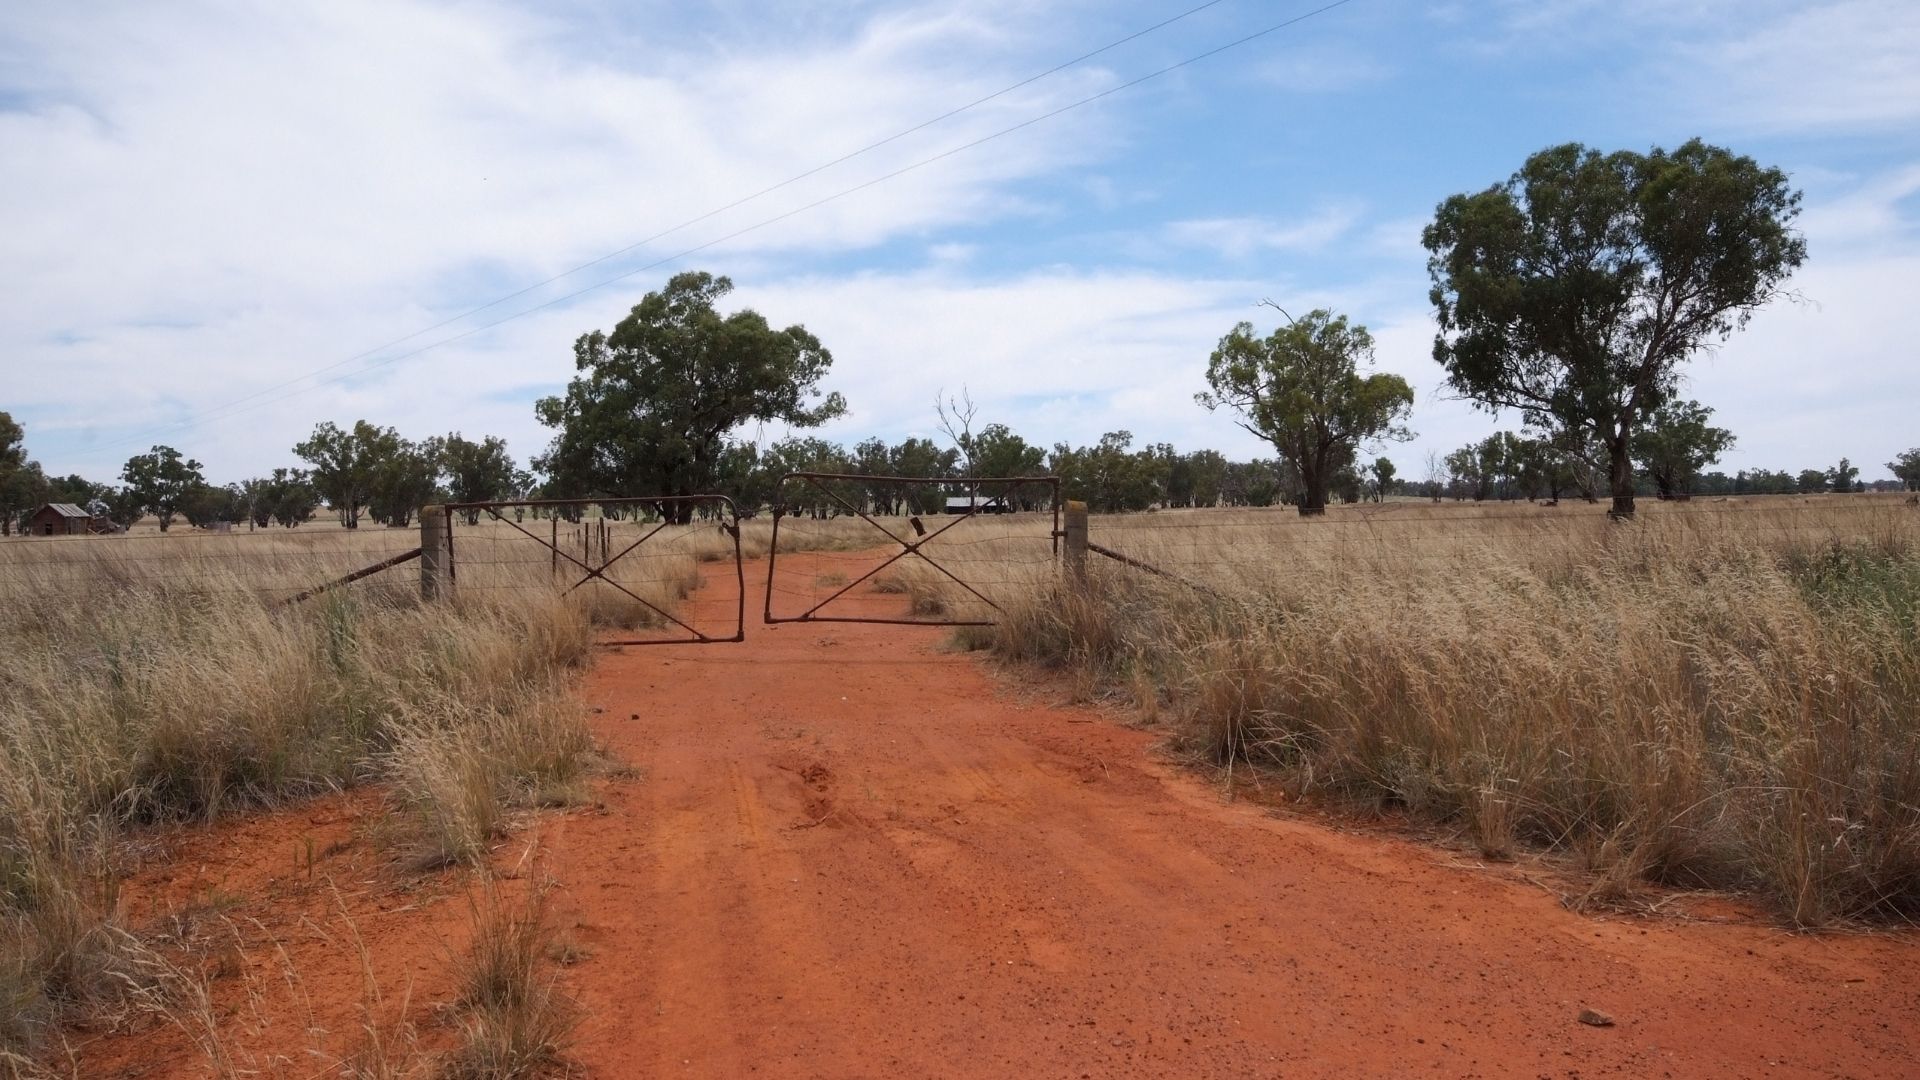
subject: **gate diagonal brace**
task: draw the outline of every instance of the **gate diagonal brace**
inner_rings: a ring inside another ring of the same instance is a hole
[[[901,550],[791,620],[782,621],[809,621],[825,607],[908,555],[916,556],[996,611],[1003,611],[1000,606],[921,549],[931,543],[946,531],[977,515],[982,508],[976,504],[970,504],[968,511],[928,534],[917,515],[909,520],[919,537],[912,541],[902,539],[838,493],[822,485],[818,477],[808,475],[803,478],[817,490],[863,520],[901,546]],[[1026,483],[1037,482],[1039,478],[1017,478],[1005,482],[1002,492],[987,501],[986,506],[1003,505],[1014,490]]]
[[[507,519],[492,507],[484,507],[490,515],[553,551],[586,572],[584,576],[561,595],[567,595],[593,579],[597,578],[662,617],[692,634],[700,644],[713,640],[708,635],[683,621],[605,575],[604,570],[616,561],[645,542],[667,525],[664,521],[652,531],[598,567],[591,566],[549,541],[526,529],[517,522]]]
[[[908,554],[916,555],[997,611],[1001,610],[998,605],[950,572],[920,549],[946,531],[975,515],[977,508],[971,507],[966,515],[961,515],[929,535],[912,542],[907,542],[895,536],[859,508],[855,507],[838,494],[820,485],[816,478],[807,477],[810,484],[900,544],[903,550],[848,584],[798,617],[806,620],[830,603]]]

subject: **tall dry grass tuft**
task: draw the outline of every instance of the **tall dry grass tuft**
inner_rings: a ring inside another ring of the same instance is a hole
[[[541,889],[516,902],[489,887],[472,900],[473,937],[468,950],[455,965],[459,989],[461,1041],[443,1062],[439,1074],[451,1080],[516,1080],[543,1075],[560,1061],[579,1017],[575,1006],[558,992],[553,975],[543,972],[541,961],[553,938],[547,919],[545,893]]]
[[[503,831],[505,812],[516,806],[566,806],[584,799],[584,780],[595,754],[579,705],[562,686],[550,685],[524,700],[448,701],[434,710],[409,712],[395,721],[384,765],[415,821],[409,840],[421,866],[484,862],[492,840]]]
[[[1399,807],[1426,819],[1456,823],[1485,855],[1502,858],[1522,844],[1573,852],[1595,870],[1596,899],[1647,880],[1755,891],[1798,927],[1857,917],[1913,917],[1920,910],[1920,521],[1911,514],[1820,529],[1716,530],[1688,518],[1477,538],[1469,521],[1444,537],[1440,557],[1385,536],[1288,547],[1235,529],[1154,547],[1168,533],[1141,528],[1129,553],[1175,569],[1225,597],[1102,563],[1084,591],[1052,583],[1001,600],[1008,609],[993,644],[1007,658],[1090,672],[1111,686],[1164,699],[1180,742],[1213,762],[1256,765],[1301,793]],[[1127,540],[1125,520],[1108,523],[1109,544]],[[1248,561],[1248,549],[1272,553],[1267,566]]]

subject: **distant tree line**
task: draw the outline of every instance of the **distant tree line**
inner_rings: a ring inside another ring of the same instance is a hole
[[[503,439],[491,436],[471,441],[457,432],[416,442],[402,438],[394,430],[359,421],[346,430],[326,421],[292,450],[308,467],[274,469],[269,475],[223,485],[207,482],[201,463],[161,444],[127,459],[117,484],[93,482],[79,475],[49,477],[25,454],[23,429],[5,413],[0,413],[0,535],[11,534],[35,508],[47,503],[70,503],[123,528],[151,515],[164,533],[180,520],[199,528],[238,524],[292,528],[308,522],[324,504],[346,528],[357,528],[363,515],[388,526],[407,526],[422,505],[438,501],[487,501],[524,497],[533,487],[533,475],[515,466]]]
[[[1634,493],[1665,499],[1701,496],[1864,492],[1869,487],[1858,479],[1860,470],[1844,458],[1834,466],[1789,472],[1758,469],[1737,472],[1703,471],[1735,444],[1733,433],[1707,423],[1712,411],[1693,401],[1670,403],[1655,412],[1630,446],[1636,469]],[[1580,498],[1592,502],[1610,490],[1607,454],[1594,440],[1502,431],[1445,455],[1432,455],[1425,480],[1404,485],[1407,494],[1459,500]],[[1909,453],[1888,466],[1898,476]],[[1883,485],[1896,490],[1905,480]]]

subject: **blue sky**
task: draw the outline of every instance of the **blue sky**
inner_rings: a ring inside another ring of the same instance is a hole
[[[500,433],[523,458],[546,441],[529,404],[568,378],[572,337],[613,323],[643,293],[688,266],[732,275],[738,302],[821,335],[853,411],[824,433],[838,439],[932,433],[934,394],[968,387],[982,412],[1039,442],[1090,442],[1109,430],[1247,457],[1264,452],[1247,434],[1191,403],[1212,344],[1238,320],[1272,323],[1257,301],[1338,308],[1375,329],[1379,364],[1415,383],[1417,442],[1387,451],[1415,476],[1421,459],[1506,425],[1441,392],[1418,231],[1439,199],[1502,180],[1532,151],[1563,140],[1637,150],[1700,136],[1786,169],[1805,192],[1810,261],[1794,283],[1804,299],[1763,312],[1746,332],[1694,365],[1690,390],[1741,438],[1724,466],[1799,469],[1850,457],[1875,478],[1894,453],[1920,443],[1920,380],[1909,316],[1920,276],[1920,4],[1879,0],[1815,3],[1547,0],[1444,4],[1354,0],[1241,47],[650,271],[414,355],[401,355],[849,188],[1321,6],[1230,0],[649,246],[392,349],[367,351],[619,248],[1179,13],[1199,3],[685,4],[69,4],[25,0],[0,13],[0,406],[26,425],[30,450],[50,471],[106,478],[151,442],[176,444],[224,481],[293,463],[288,448],[318,420],[369,419],[411,435]]]

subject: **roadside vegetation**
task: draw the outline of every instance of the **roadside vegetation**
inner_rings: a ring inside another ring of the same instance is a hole
[[[1505,858],[1522,846],[1570,854],[1594,872],[1589,900],[1612,900],[1642,881],[1751,892],[1802,928],[1857,918],[1911,919],[1920,911],[1920,517],[1909,507],[1885,503],[1830,512],[1784,507],[1735,513],[1647,512],[1633,523],[1580,522],[1542,510],[1533,529],[1408,506],[1396,530],[1358,513],[1317,526],[1318,543],[1258,542],[1251,530],[1193,515],[1187,525],[1095,519],[1095,538],[1182,575],[1173,582],[1096,557],[1083,589],[1057,579],[999,597],[1007,613],[1001,626],[972,640],[1009,659],[1074,672],[1090,688],[1128,695],[1193,754],[1299,796],[1368,808],[1397,808],[1417,819],[1457,825],[1486,857]],[[918,588],[938,593],[939,584],[917,573]]]
[[[117,913],[117,883],[128,866],[125,839],[147,826],[212,818],[369,782],[392,781],[406,815],[395,855],[417,865],[481,861],[509,806],[554,804],[574,798],[594,755],[567,673],[587,656],[593,633],[589,610],[546,593],[474,590],[451,604],[423,604],[403,581],[369,581],[292,606],[264,605],[236,582],[228,589],[173,585],[164,575],[118,579],[106,574],[90,587],[14,594],[0,631],[0,1053],[20,1063],[56,1041],[62,1023],[106,1020],[165,987],[153,957]]]

